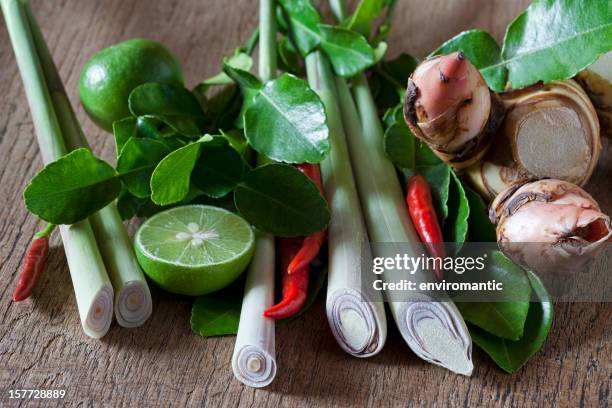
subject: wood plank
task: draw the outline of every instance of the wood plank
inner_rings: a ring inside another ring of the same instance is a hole
[[[340,350],[328,329],[322,300],[301,319],[277,329],[278,377],[270,388],[258,391],[243,386],[234,379],[230,364],[233,345],[232,337],[204,339],[193,334],[189,326],[190,300],[153,289],[154,315],[144,327],[130,330],[113,325],[108,335],[99,341],[88,339],[81,330],[64,254],[58,236],[54,236],[48,269],[32,301],[12,305],[10,297],[27,244],[41,224],[26,213],[21,198],[22,189],[41,166],[30,117],[5,28],[0,29],[0,179],[0,285],[0,406],[8,403],[6,389],[23,388],[65,389],[70,404],[123,406],[127,405],[292,406],[335,405],[339,406],[474,405],[521,406],[525,405],[606,406],[610,398],[611,359],[610,328],[611,304],[558,304],[554,326],[542,351],[516,375],[503,374],[478,348],[474,352],[476,369],[472,378],[459,377],[415,358],[393,326],[382,354],[367,360],[351,358]],[[257,6],[255,1],[139,0],[61,0],[49,1],[33,0],[33,6],[84,128],[96,154],[112,162],[114,150],[112,137],[95,128],[78,104],[77,85],[80,67],[94,51],[121,40],[137,36],[159,39],[175,52],[183,64],[188,85],[217,71],[223,55],[246,39],[257,22]],[[507,24],[529,1],[525,0],[432,0],[427,2],[399,1],[393,34],[390,38],[390,55],[406,51],[421,57],[462,29],[477,27],[490,31],[500,40]],[[603,158],[589,188],[611,213],[612,197],[610,184],[612,149],[606,142]]]

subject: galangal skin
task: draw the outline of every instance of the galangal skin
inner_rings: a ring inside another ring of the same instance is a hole
[[[545,179],[526,183],[519,187],[514,186],[499,194],[491,205],[490,214],[491,220],[497,224],[496,230],[498,243],[501,250],[516,262],[541,273],[575,273],[586,268],[612,236],[611,218],[603,213],[595,200],[580,187],[565,181],[550,179]]]
[[[457,168],[466,166],[465,161],[472,162],[482,156],[488,147],[491,133],[500,123],[503,109],[497,98],[489,89],[484,79],[478,70],[461,51],[426,60],[419,65],[409,79],[404,109],[404,115],[407,123],[415,135],[427,143],[443,160],[447,161]]]

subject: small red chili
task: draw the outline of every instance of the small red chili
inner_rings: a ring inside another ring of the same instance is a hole
[[[18,302],[26,299],[32,294],[44,271],[49,249],[49,236],[55,225],[50,225],[36,235],[26,253],[21,271],[13,295],[13,301]]]
[[[292,274],[301,269],[309,265],[319,252],[322,245],[325,240],[326,231],[324,230],[315,233],[305,238],[299,251],[290,263],[288,267],[288,273]],[[304,163],[297,165],[297,168],[310,178],[318,188],[321,194],[323,195],[323,191],[319,166],[316,164]]]
[[[282,292],[283,298],[279,303],[269,308],[264,311],[264,316],[268,318],[279,319],[289,318],[299,312],[306,300],[309,277],[309,265],[296,270],[290,275],[287,268],[289,264],[301,247],[303,239],[299,237],[293,238],[278,238],[282,276]]]
[[[435,210],[433,206],[431,192],[430,188],[425,178],[420,175],[416,175],[409,178],[408,183],[407,202],[410,216],[421,239],[427,248],[431,257],[444,259],[445,255],[444,245],[443,244],[444,240]],[[436,261],[435,273],[438,280],[443,280],[443,271]]]

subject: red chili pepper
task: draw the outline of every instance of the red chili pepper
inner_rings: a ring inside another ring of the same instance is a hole
[[[317,232],[305,238],[299,251],[290,263],[288,267],[288,273],[292,274],[301,269],[309,265],[319,252],[322,245],[325,240],[326,231],[325,230]],[[318,188],[321,194],[323,195],[323,191],[319,166],[316,164],[304,163],[297,165],[297,168],[310,178]]]
[[[410,176],[408,183],[407,202],[410,215],[417,231],[432,257],[445,259],[445,252],[443,244],[444,240],[435,210],[433,206],[430,188],[425,178],[420,175]],[[436,262],[435,274],[438,280],[442,280],[443,276],[443,271]]]
[[[49,235],[53,229],[54,225],[50,225],[35,236],[35,238],[30,245],[26,254],[24,261],[15,290],[13,294],[13,301],[18,302],[27,299],[32,293],[44,271],[49,248]]]
[[[269,318],[278,319],[288,318],[296,314],[302,307],[306,300],[309,277],[309,267],[308,265],[295,271],[290,275],[287,269],[289,264],[301,247],[303,238],[278,238],[282,274],[282,289],[283,299],[277,304],[269,308],[264,311],[264,316]]]

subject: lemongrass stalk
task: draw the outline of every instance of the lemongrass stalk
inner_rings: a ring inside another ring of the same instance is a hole
[[[370,89],[364,74],[359,74],[353,80],[354,101],[345,79],[336,78],[343,121],[346,127],[350,154],[365,215],[368,232],[373,245],[373,254],[377,257],[393,257],[398,253],[414,258],[422,255],[424,250],[409,217],[395,168],[384,152],[382,127]],[[461,314],[451,300],[446,297],[439,299],[424,293],[402,293],[390,290],[386,295],[395,321],[405,341],[417,355],[427,361],[464,375],[470,375],[473,369],[471,356],[472,348],[471,338]],[[396,282],[405,277],[405,272],[391,270],[384,273],[385,280]],[[424,281],[433,279],[429,271],[419,270],[410,279],[414,281]],[[334,12],[343,8],[337,5],[333,7]],[[343,3],[343,0],[329,0],[335,3]],[[345,15],[337,15],[338,20],[343,20]]]
[[[95,213],[89,218],[105,265],[115,292],[114,307],[116,319],[121,326],[128,327],[139,327],[150,317],[152,310],[152,301],[150,291],[143,273],[136,259],[129,236],[119,214],[115,203],[111,203],[106,207]],[[69,100],[55,64],[43,36],[27,1],[22,0],[28,20],[41,65],[65,142],[68,151],[82,147],[90,148],[88,143]]]
[[[236,340],[232,360],[232,367],[235,377],[246,385],[253,387],[265,387],[273,381],[276,374],[275,343],[275,329],[274,320],[263,317],[264,311],[274,303],[274,291],[269,289],[274,287],[274,238],[257,232],[257,243],[253,259],[247,271],[245,290]]]
[[[274,380],[276,373],[275,342],[275,320],[264,317],[263,312],[274,304],[275,245],[273,235],[258,233],[254,257],[247,271],[245,289],[238,330],[232,358],[232,366],[235,377],[247,386],[256,387],[264,387],[268,385]],[[275,0],[260,0],[260,8],[259,73],[262,80],[267,81],[275,77],[277,68],[276,51]]]
[[[63,225],[59,226],[65,250],[82,326],[87,335],[94,338],[101,338],[109,329],[113,312],[113,290],[92,231],[89,221],[85,220],[69,226]],[[66,148],[59,123],[45,79],[23,5],[19,0],[1,0],[2,9],[29,104],[39,146],[45,164],[58,159],[66,153]]]
[[[374,292],[377,297],[371,298],[362,289],[362,279],[367,273],[361,259],[371,257],[366,230],[352,172],[345,136],[345,132],[337,103],[334,77],[326,57],[319,52],[314,52],[306,57],[306,71],[310,86],[320,97],[325,107],[330,134],[331,151],[321,164],[321,171],[325,194],[331,210],[331,221],[328,228],[329,243],[328,286],[326,306],[328,320],[334,336],[343,350],[352,355],[359,357],[367,357],[377,354],[382,348],[386,340],[387,328],[384,306],[380,292]]]

